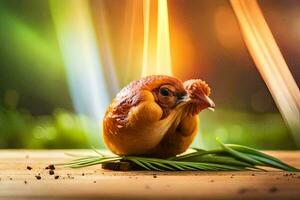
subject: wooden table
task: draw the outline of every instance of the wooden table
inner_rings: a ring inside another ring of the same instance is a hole
[[[0,199],[85,199],[144,199],[232,199],[300,199],[300,173],[294,173],[277,171],[267,172],[156,172],[139,171],[127,172],[119,172],[103,170],[98,166],[94,166],[82,169],[56,168],[53,175],[49,175],[49,171],[44,168],[51,163],[65,162],[71,158],[63,154],[66,152],[85,153],[88,151],[80,150],[0,150]],[[267,152],[297,167],[300,168],[300,151],[288,152],[279,151],[275,152]],[[37,179],[40,175],[41,179]]]

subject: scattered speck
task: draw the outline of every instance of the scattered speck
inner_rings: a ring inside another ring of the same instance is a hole
[[[39,175],[37,175],[35,176],[37,180],[40,180],[41,178],[41,176]]]
[[[54,174],[54,170],[49,170],[49,174],[52,175]]]
[[[274,193],[278,191],[278,189],[277,188],[273,186],[273,188],[272,186],[269,190],[270,193]]]
[[[210,182],[214,182],[214,180],[210,180]]]
[[[248,189],[242,188],[238,190],[239,195],[240,194],[244,194],[247,190]]]
[[[58,179],[59,177],[59,175],[57,175],[53,178]]]
[[[24,184],[27,184],[27,181],[25,179]]]
[[[96,183],[96,181],[93,181],[93,183]]]
[[[153,178],[157,178],[157,175],[155,174],[153,174]]]
[[[27,166],[28,171],[29,170],[32,170],[32,167],[31,166]]]
[[[82,177],[83,176],[86,174],[82,173]]]
[[[51,165],[48,165],[45,169],[55,170],[55,166],[53,164],[49,164]]]

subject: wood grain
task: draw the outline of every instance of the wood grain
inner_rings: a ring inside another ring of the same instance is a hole
[[[85,150],[0,150],[0,199],[112,199],[210,199],[300,199],[300,173],[294,173],[278,171],[264,172],[154,172],[140,171],[122,172],[118,172],[101,169],[101,166],[94,166],[82,169],[56,168],[53,175],[49,175],[49,170],[44,169],[50,164],[65,162],[71,159],[63,153],[68,152],[80,154],[88,154],[93,152]],[[299,168],[300,166],[300,151],[278,151],[276,152],[267,152]],[[35,177],[40,176],[40,181]],[[32,167],[30,171],[27,166]]]

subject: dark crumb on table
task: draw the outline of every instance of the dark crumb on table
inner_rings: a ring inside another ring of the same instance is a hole
[[[210,180],[210,182],[214,182],[214,180]]]
[[[153,174],[153,178],[157,178],[157,175],[155,174]]]
[[[11,180],[12,180],[12,178],[8,178]]]
[[[49,170],[49,174],[52,175],[54,174],[54,170]]]
[[[55,166],[53,164],[49,164],[51,165],[48,165],[45,169],[55,170]]]
[[[35,176],[37,180],[40,180],[41,178],[41,176],[39,175],[37,175]]]
[[[96,181],[93,181],[93,183],[96,183]]]
[[[27,166],[28,171],[29,170],[32,170],[32,167],[31,166]]]
[[[288,174],[286,173],[284,174],[282,175],[284,176],[288,176]]]
[[[27,181],[25,179],[24,184],[27,184]]]
[[[274,193],[278,191],[277,187],[274,186],[270,188],[269,191],[270,193]]]
[[[239,189],[238,192],[239,194],[243,194],[248,191],[246,190],[248,189],[243,188]]]
[[[71,176],[71,174],[67,174],[67,178],[70,179],[74,179],[74,176]]]
[[[59,175],[58,175],[53,178],[57,179],[59,178]]]
[[[255,176],[255,174],[250,174],[253,176]]]
[[[83,176],[86,174],[82,173],[82,177]]]

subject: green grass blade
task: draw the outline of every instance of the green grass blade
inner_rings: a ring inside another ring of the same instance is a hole
[[[233,156],[239,159],[249,163],[249,164],[256,165],[260,165],[264,164],[262,163],[261,162],[254,159],[244,154],[239,152],[239,151],[234,150],[231,148],[222,143],[220,140],[217,140],[223,149],[229,153]]]
[[[179,160],[181,161],[198,162],[202,162],[213,163],[222,164],[238,166],[248,167],[252,167],[253,165],[246,162],[245,162],[235,159],[235,157],[226,156],[210,155],[199,155],[201,156],[196,156],[190,157],[183,159]]]
[[[283,169],[295,171],[300,171],[300,169],[298,169],[285,163],[277,158],[274,157],[259,151],[253,148],[248,147],[240,145],[232,144],[228,144],[226,145],[232,148],[241,152],[242,152],[253,155],[260,157],[260,158],[264,158],[265,162],[266,164],[266,162],[270,163],[274,163],[275,162],[277,166],[282,166],[282,170]],[[274,162],[271,162],[272,161]]]
[[[164,169],[160,168],[157,167],[152,164],[153,163],[147,162],[143,162],[140,160],[138,160],[148,167],[153,170],[160,171],[166,171]]]
[[[163,163],[157,162],[153,162],[152,164],[157,166],[161,168],[161,169],[173,171],[176,170],[174,168],[170,167],[167,165]]]
[[[274,161],[264,157],[251,154],[248,154],[248,156],[253,158],[265,164],[265,166],[271,167],[284,170],[288,171],[299,172],[300,170],[284,163]]]
[[[94,161],[90,161],[85,163],[79,163],[81,164],[76,163],[69,166],[73,168],[78,168],[87,167],[89,166],[101,164],[106,162],[117,161],[121,159],[122,158],[108,158],[106,159],[97,159],[99,160],[95,159]]]
[[[196,156],[200,156],[210,154],[217,154],[226,152],[222,149],[216,149],[214,150],[202,151],[198,151],[182,155],[175,157],[177,156],[173,157],[167,159],[170,160],[175,160],[179,161],[180,160],[184,160],[184,159]]]
[[[144,169],[151,171],[149,170],[151,170],[148,166],[144,165],[142,162],[139,161],[141,160],[130,158],[131,157],[127,157],[126,159],[131,161],[135,163]]]

